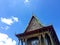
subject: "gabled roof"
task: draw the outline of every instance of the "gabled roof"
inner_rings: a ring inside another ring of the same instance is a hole
[[[44,26],[40,23],[39,22],[35,16],[33,15],[25,31],[26,32],[32,31],[38,29],[42,28]]]

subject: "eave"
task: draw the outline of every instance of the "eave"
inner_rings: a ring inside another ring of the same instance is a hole
[[[28,32],[25,32],[20,34],[16,34],[16,38],[17,36],[18,38],[30,35],[43,32],[48,31],[52,30],[51,31],[53,30],[53,26],[51,25],[49,26],[47,26],[36,30]]]

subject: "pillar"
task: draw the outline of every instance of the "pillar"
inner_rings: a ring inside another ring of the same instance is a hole
[[[41,45],[41,36],[39,36],[39,45]]]
[[[27,39],[25,39],[25,45],[27,45]]]
[[[23,45],[23,41],[21,39],[21,45]]]
[[[45,36],[44,34],[42,35],[44,40],[44,45],[46,45]]]
[[[20,41],[21,41],[21,45],[23,45],[23,41],[19,39],[18,45],[20,45]]]
[[[54,45],[53,40],[50,34],[48,33],[49,36],[51,41],[52,45]]]
[[[20,39],[17,40],[19,40],[18,45],[20,45]]]

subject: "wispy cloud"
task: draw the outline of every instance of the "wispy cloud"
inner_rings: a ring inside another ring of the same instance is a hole
[[[30,0],[24,0],[24,3],[26,7],[30,7],[31,5],[30,4]]]
[[[13,17],[12,15],[12,19],[16,22],[18,22],[18,18],[17,17]]]
[[[16,45],[16,41],[11,38],[6,34],[0,33],[0,45]]]
[[[1,22],[5,23],[6,24],[11,25],[13,23],[12,19],[6,18],[1,17]]]
[[[4,23],[8,25],[12,25],[14,22],[18,22],[18,18],[13,16],[10,18],[1,17],[1,19],[0,19],[2,23]]]
[[[11,27],[7,26],[1,26],[0,29],[5,30],[7,30]]]
[[[28,3],[29,1],[30,0],[25,0],[24,3]]]
[[[18,22],[19,22],[18,17],[12,16],[9,18],[1,17],[0,20],[1,23],[0,24],[2,23],[4,24],[0,25],[0,30],[8,30],[13,23]]]

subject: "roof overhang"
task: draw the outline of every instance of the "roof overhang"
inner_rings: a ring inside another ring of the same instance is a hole
[[[20,34],[16,34],[16,38],[17,36],[18,38],[30,35],[43,32],[48,31],[52,31],[53,30],[53,26],[51,25],[49,26],[48,26],[35,30],[29,32],[25,32]]]

